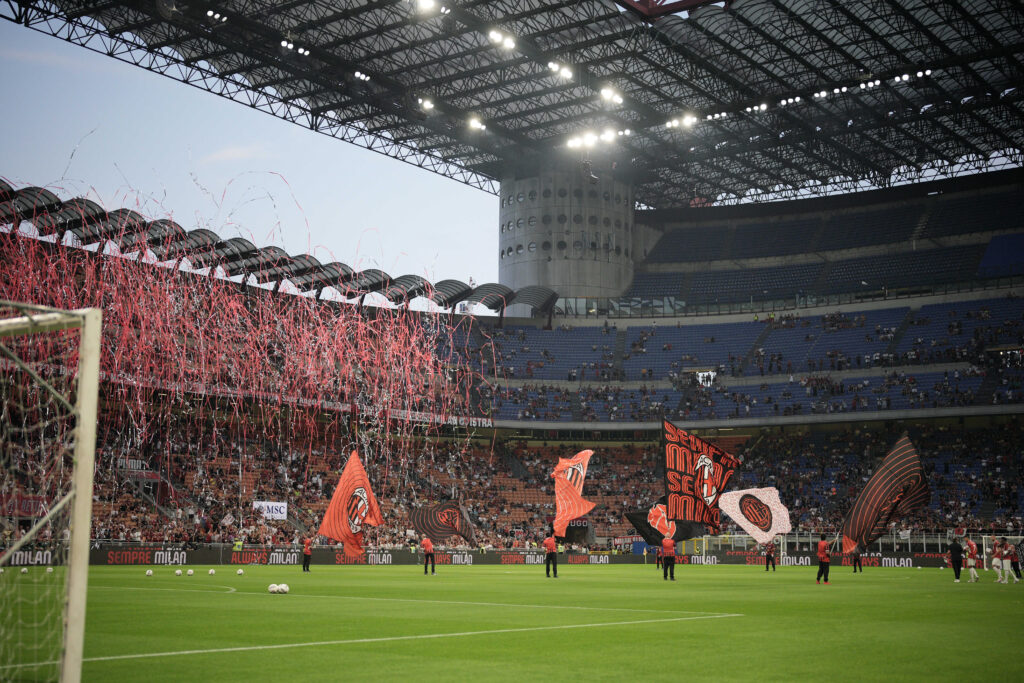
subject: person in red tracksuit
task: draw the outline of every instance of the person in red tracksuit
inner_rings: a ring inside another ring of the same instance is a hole
[[[310,572],[311,554],[311,548],[313,540],[310,536],[303,539],[303,572]]]
[[[765,570],[767,573],[770,563],[772,572],[776,571],[775,552],[775,548],[774,541],[770,539],[763,547],[765,555]]]
[[[671,580],[674,581],[675,549],[675,540],[671,537],[665,537],[662,541],[662,558],[663,578],[667,581],[671,576]]]
[[[433,543],[430,538],[424,537],[421,544],[424,554],[424,575],[427,575],[427,567],[429,562],[432,575],[436,574],[435,567],[435,559]]]
[[[662,564],[662,549],[659,545],[656,550],[656,568],[661,568]]]
[[[557,543],[553,534],[543,540],[542,544],[546,551],[545,562],[546,575],[550,579],[553,570],[554,578],[558,578],[557,569]]]
[[[819,562],[817,576],[817,583],[821,584],[821,579],[824,578],[825,585],[829,585],[829,579],[830,557],[828,544],[825,533],[821,533],[819,541],[817,545],[817,554]]]

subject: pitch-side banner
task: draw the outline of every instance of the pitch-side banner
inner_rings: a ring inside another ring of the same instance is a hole
[[[749,489],[726,493],[720,496],[719,506],[732,520],[760,544],[768,543],[777,535],[789,533],[792,529],[788,510],[782,503],[776,487]]]
[[[739,462],[733,456],[719,448],[665,421],[663,434],[666,487],[666,514],[668,522],[684,523],[688,522],[706,525],[710,533],[718,533],[720,526],[719,498]]]
[[[260,512],[265,519],[270,520],[287,520],[287,502],[261,501],[253,501],[253,507],[256,511]]]

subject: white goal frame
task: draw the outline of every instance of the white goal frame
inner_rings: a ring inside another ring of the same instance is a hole
[[[64,506],[71,504],[69,549],[66,586],[63,645],[60,661],[61,682],[76,683],[80,682],[84,639],[92,506],[93,474],[96,437],[102,312],[99,308],[63,310],[0,300],[2,307],[19,311],[23,315],[0,319],[0,338],[71,329],[80,329],[74,412],[75,422],[73,488],[72,493],[62,499],[27,533],[0,558],[0,567],[6,559],[34,537],[36,530]],[[5,359],[19,365],[45,387],[50,386],[28,367],[5,355]]]

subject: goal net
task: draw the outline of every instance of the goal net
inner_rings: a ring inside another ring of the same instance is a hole
[[[95,445],[101,312],[97,309],[66,311],[0,301],[0,571],[0,680],[80,680],[92,498],[93,458]]]

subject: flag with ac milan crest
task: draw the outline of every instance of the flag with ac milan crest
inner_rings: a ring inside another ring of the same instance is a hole
[[[465,510],[454,501],[450,501],[434,505],[417,508],[410,511],[410,522],[413,528],[420,536],[429,538],[433,541],[439,542],[454,535],[460,536],[471,544],[475,543],[474,527],[471,523]]]
[[[668,520],[666,512],[666,498],[662,497],[659,501],[648,509],[629,512],[625,514],[626,519],[631,523],[638,534],[642,536],[649,545],[659,546],[664,538],[670,537],[674,540],[681,541],[705,535],[706,529],[703,524],[688,522],[676,522]]]
[[[767,488],[749,489],[725,493],[720,496],[719,503],[720,509],[724,512],[739,526],[760,544],[767,544],[778,535],[788,533],[792,530],[788,509],[781,502],[777,488],[772,487]]]
[[[345,555],[360,555],[363,551],[363,529],[365,525],[378,526],[384,522],[368,478],[357,453],[353,452],[347,462],[319,529],[319,534],[343,543]]]
[[[665,421],[663,425],[663,447],[666,489],[666,517],[671,522],[704,524],[711,533],[718,533],[720,526],[719,499],[739,462],[736,458],[718,447]]]
[[[568,523],[573,520],[587,514],[594,508],[595,504],[582,498],[582,490],[589,461],[593,454],[593,450],[583,450],[572,458],[560,458],[558,463],[551,475],[555,480],[556,514],[553,524],[555,536],[565,536]]]

